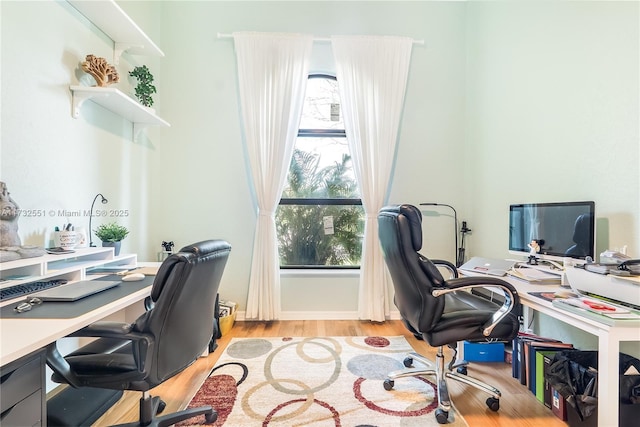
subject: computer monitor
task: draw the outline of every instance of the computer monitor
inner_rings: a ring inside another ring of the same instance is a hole
[[[529,256],[531,252],[529,244],[536,239],[541,247],[537,254],[539,258],[560,261],[566,257],[581,259],[589,257],[594,260],[595,246],[595,203],[591,201],[581,201],[577,202],[562,202],[514,204],[510,205],[509,220],[509,253],[519,255]]]

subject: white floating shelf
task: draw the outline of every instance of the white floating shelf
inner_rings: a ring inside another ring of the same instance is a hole
[[[169,127],[170,124],[155,114],[153,110],[142,105],[132,98],[118,89],[111,87],[99,87],[77,86],[72,85],[70,88],[73,98],[73,109],[72,114],[74,118],[78,118],[80,114],[80,110],[84,101],[89,100],[120,116],[132,122],[134,126],[134,135],[142,128],[149,126],[162,126]]]
[[[164,57],[164,53],[160,49],[116,3],[112,0],[91,1],[67,0],[70,4],[114,41],[114,62],[117,64],[121,55],[124,51],[133,54]]]

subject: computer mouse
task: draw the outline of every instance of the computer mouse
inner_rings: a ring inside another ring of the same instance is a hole
[[[145,277],[145,275],[141,273],[133,273],[131,274],[125,275],[122,279],[122,281],[128,282],[129,281],[139,281],[144,279]]]

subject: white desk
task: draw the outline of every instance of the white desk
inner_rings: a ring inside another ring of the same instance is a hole
[[[599,368],[598,383],[598,427],[618,427],[619,391],[619,361],[620,343],[626,341],[640,341],[640,321],[616,321],[613,326],[575,313],[559,309],[550,302],[528,294],[528,292],[555,291],[561,287],[553,285],[534,285],[508,276],[502,278],[510,283],[517,289],[522,305],[527,308],[547,315],[593,335],[598,338],[598,364]]]
[[[0,321],[0,366],[3,366],[31,352],[47,345],[98,320],[102,319],[146,297],[151,289],[138,291],[78,317],[74,318],[39,319],[5,318]],[[97,277],[87,275],[88,269],[106,267],[118,269],[129,269],[139,265],[136,254],[128,254],[115,257],[112,248],[95,247],[76,249],[74,253],[66,254],[47,255],[0,263],[0,277],[13,279],[0,284],[4,288],[40,280],[63,279],[73,282]],[[14,300],[2,301],[0,306],[13,305],[25,298],[19,298]]]
[[[151,285],[141,284],[129,293],[77,317],[67,318],[35,318],[3,317],[0,323],[0,370],[3,375],[2,397],[3,425],[6,420],[7,425],[33,425],[46,426],[46,393],[47,385],[45,359],[42,349],[61,338],[86,326],[122,310],[143,299],[150,293]],[[30,380],[26,382],[19,379],[28,376]],[[119,286],[127,286],[125,282]]]
[[[7,425],[33,425],[46,426],[46,394],[47,386],[45,356],[42,350],[48,345],[88,325],[120,311],[126,312],[128,307],[144,299],[150,293],[151,285],[145,283],[130,288],[131,292],[127,293],[122,288],[114,297],[115,299],[76,317],[66,318],[37,318],[3,317],[0,323],[0,370],[3,375],[2,397],[3,425],[6,420]],[[29,381],[19,379],[29,377]],[[127,286],[124,281],[120,286]]]
[[[142,289],[85,314],[75,318],[38,319],[5,318],[0,321],[0,366],[3,366],[38,349],[42,348],[59,339],[88,325],[104,318],[142,300],[149,295],[151,286]],[[126,286],[125,282],[120,286]]]
[[[2,390],[3,397],[9,397],[1,409],[8,414],[8,425],[46,425],[45,382],[45,365],[44,355],[40,352],[35,358],[33,353],[62,338],[90,324],[124,310],[148,296],[152,285],[140,282],[138,286],[131,286],[130,290],[123,288],[111,298],[106,299],[103,305],[87,310],[81,309],[77,317],[61,318],[40,318],[12,316],[4,316],[0,321],[0,367],[3,375],[8,372],[7,379]],[[41,280],[64,279],[71,282],[87,279],[87,268],[104,266],[128,268],[136,266],[136,255],[113,256],[113,250],[109,248],[86,248],[67,255],[46,255],[35,258],[0,263],[0,277],[20,277],[3,283],[4,287]],[[34,371],[37,366],[40,373],[27,382],[12,379],[24,376],[24,371]],[[25,298],[18,298],[0,303],[1,309],[9,309]],[[126,287],[128,282],[123,282],[119,287]]]

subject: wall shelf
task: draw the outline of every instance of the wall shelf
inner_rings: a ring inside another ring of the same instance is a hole
[[[113,0],[91,1],[67,0],[70,4],[114,41],[114,63],[118,65],[120,56],[124,51],[133,54],[164,57],[164,53],[160,49],[140,28]]]
[[[121,54],[126,51],[132,54],[163,57],[165,55],[128,15],[118,6],[114,0],[89,1],[75,0],[67,0],[69,4],[77,10],[114,41],[114,63],[118,64]],[[134,139],[141,129],[150,126],[161,126],[170,127],[169,123],[156,115],[155,111],[142,105],[134,99],[116,88],[110,87],[93,87],[73,85],[69,87],[72,92],[72,116],[77,119],[80,115],[80,110],[85,101],[89,100],[132,122]]]
[[[169,127],[170,124],[155,114],[153,110],[142,105],[132,98],[118,89],[111,87],[94,87],[73,85],[69,87],[72,92],[73,104],[72,116],[77,119],[80,114],[80,109],[85,101],[89,100],[126,119],[132,122],[134,127],[134,135],[141,129],[148,126],[162,126]]]
[[[46,254],[38,257],[26,258],[0,263],[0,278],[4,279],[2,288],[43,280],[59,279],[76,280],[85,280],[87,269],[96,267],[115,266],[130,268],[137,266],[137,256],[133,254],[126,254],[115,257],[113,248],[100,247],[80,248],[69,254]],[[3,301],[2,306],[7,302]]]

